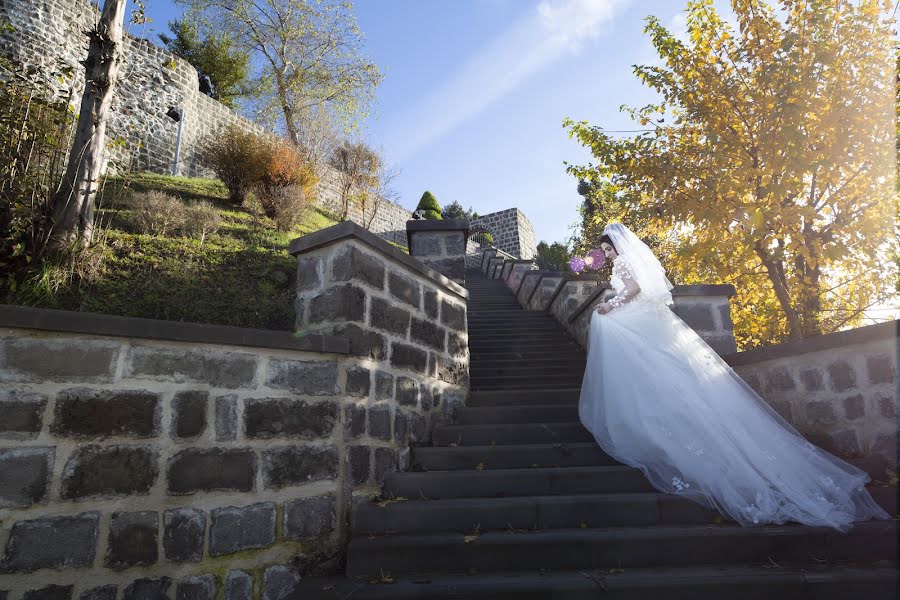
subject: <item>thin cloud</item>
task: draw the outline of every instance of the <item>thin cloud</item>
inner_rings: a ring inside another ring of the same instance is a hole
[[[536,8],[486,45],[444,83],[417,103],[397,131],[404,139],[392,143],[398,160],[402,160],[475,117],[536,74],[567,55],[580,53],[585,43],[598,37],[605,27],[632,0],[542,0]]]

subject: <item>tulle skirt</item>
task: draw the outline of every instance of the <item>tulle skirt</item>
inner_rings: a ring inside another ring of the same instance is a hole
[[[794,522],[846,530],[856,521],[891,518],[863,488],[869,477],[865,472],[812,445],[751,389],[690,327],[665,306],[631,302],[603,315],[594,313],[590,322],[587,363],[579,403],[580,419],[604,451],[622,463],[641,469],[657,490],[682,496],[717,510],[743,525]]]

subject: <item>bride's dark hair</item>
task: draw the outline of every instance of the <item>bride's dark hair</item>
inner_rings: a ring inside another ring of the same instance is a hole
[[[601,244],[606,243],[610,245],[616,252],[618,255],[618,250],[609,235],[605,234],[603,234],[600,239],[599,243]]]

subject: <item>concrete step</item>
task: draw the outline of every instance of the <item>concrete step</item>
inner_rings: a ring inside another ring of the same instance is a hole
[[[510,423],[550,423],[571,422],[579,420],[577,404],[568,404],[566,405],[545,405],[466,407],[459,410],[456,415],[456,425],[480,425]]]
[[[870,566],[782,565],[776,568],[771,563],[763,565],[707,565],[586,571],[564,570],[549,572],[516,572],[453,574],[435,573],[409,577],[394,575],[369,581],[344,578],[306,578],[295,591],[296,597],[312,600],[585,600],[659,600],[663,598],[674,600],[800,600],[848,600],[852,599],[895,600],[899,587],[897,565]]]
[[[580,396],[580,386],[570,386],[560,388],[533,390],[517,390],[507,391],[501,390],[471,391],[469,397],[468,406],[476,407],[483,406],[511,406],[534,405],[569,404],[578,403]]]
[[[530,373],[576,372],[583,373],[586,363],[583,358],[579,360],[563,359],[517,360],[504,359],[498,360],[480,360],[470,366],[470,375],[476,374],[487,375],[526,375]]]
[[[481,383],[501,388],[513,383],[516,388],[529,387],[533,384],[552,384],[557,386],[577,386],[581,384],[585,369],[581,368],[556,368],[552,370],[540,369],[530,371],[526,368],[511,372],[502,372],[498,373],[482,370],[475,371],[470,373],[472,389],[477,389]]]
[[[413,499],[481,498],[586,494],[628,493],[655,491],[639,470],[623,465],[602,466],[514,469],[500,469],[418,472],[399,472],[386,475],[384,485],[384,494],[389,497],[402,497]]]
[[[352,539],[348,549],[347,572],[349,576],[376,576],[382,573],[475,572],[580,569],[630,569],[650,567],[707,564],[800,562],[813,565],[821,561],[897,561],[897,523],[893,521],[875,521],[857,524],[845,534],[828,528],[793,525],[746,527],[735,525],[663,525],[545,531],[520,533],[487,532],[471,538],[459,533],[400,534],[370,537],[359,536]]]
[[[571,342],[575,340],[562,330],[538,331],[534,331],[529,328],[522,328],[522,329],[498,333],[487,335],[474,330],[469,330],[469,344],[486,344],[492,342],[496,342],[506,344],[519,343],[524,341],[545,343],[548,342]]]
[[[544,444],[446,447],[413,447],[411,464],[416,468],[429,471],[464,470],[522,469],[554,467],[603,466],[620,464],[604,452],[593,442],[568,444]]]
[[[471,365],[477,364],[484,361],[532,361],[555,360],[573,361],[577,360],[582,362],[586,362],[586,357],[584,352],[580,348],[576,347],[560,351],[533,350],[512,352],[495,350],[490,352],[484,351],[470,354]]]
[[[572,339],[559,338],[554,340],[540,340],[528,339],[512,341],[499,340],[487,341],[469,341],[469,346],[471,353],[493,353],[538,352],[548,353],[561,352],[576,352],[581,351],[581,347]]]
[[[594,438],[579,422],[569,422],[567,423],[532,423],[469,425],[451,425],[438,427],[433,430],[433,445],[438,446],[447,446],[453,444],[460,446],[486,446],[495,445],[541,444],[592,442]]]
[[[524,381],[513,377],[511,381],[499,381],[483,382],[472,380],[471,385],[471,391],[501,391],[532,390],[536,391],[552,389],[562,386],[567,386],[578,385],[581,381],[581,377],[556,378],[551,381],[537,379]]]
[[[718,512],[681,497],[655,492],[586,495],[443,499],[439,500],[410,500],[396,502],[382,507],[374,503],[361,505],[354,514],[353,530],[358,534],[445,532],[459,532],[463,533],[497,531],[567,529],[674,524],[709,524],[721,519]]]

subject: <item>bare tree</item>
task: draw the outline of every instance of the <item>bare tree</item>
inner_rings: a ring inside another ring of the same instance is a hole
[[[299,115],[298,140],[300,148],[306,160],[314,165],[319,177],[337,148],[341,143],[341,137],[332,115],[323,107],[309,107],[302,110]]]
[[[364,216],[368,207],[371,207],[371,213],[366,219],[365,228],[371,230],[372,226],[380,208],[387,202],[396,202],[399,198],[399,193],[394,189],[393,184],[396,178],[400,175],[401,171],[397,165],[388,165],[384,159],[384,153],[380,152],[381,157],[376,174],[376,184],[367,195],[363,211]]]
[[[377,153],[361,142],[355,142],[345,141],[334,150],[329,163],[337,172],[340,192],[340,220],[348,220],[352,205],[363,202],[373,187],[377,186],[377,177],[380,159]]]

